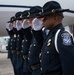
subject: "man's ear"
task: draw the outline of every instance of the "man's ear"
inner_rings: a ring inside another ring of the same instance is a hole
[[[55,14],[54,18],[54,22],[55,22],[59,19],[58,18]]]

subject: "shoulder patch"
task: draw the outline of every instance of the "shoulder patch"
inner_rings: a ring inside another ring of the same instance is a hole
[[[69,33],[65,32],[61,35],[62,37],[63,44],[67,46],[72,45],[71,35]]]

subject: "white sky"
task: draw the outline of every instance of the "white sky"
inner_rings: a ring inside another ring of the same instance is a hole
[[[51,0],[0,0],[0,6],[1,4],[10,5],[21,5],[25,6],[23,5],[29,6],[33,6],[38,5],[42,6],[47,2]],[[68,9],[74,10],[74,0],[54,0],[57,1],[61,4],[61,7],[65,9],[65,8]],[[0,7],[0,11],[20,11],[18,10],[23,11],[27,9],[24,8],[9,8],[5,7],[7,8],[2,7],[4,8]]]
[[[12,5],[26,5],[31,6],[38,5],[43,6],[45,2],[46,4],[47,1],[51,1],[49,0],[0,0],[0,4],[5,4],[9,5],[7,4]],[[60,3],[63,8],[67,8],[74,9],[74,0],[55,0],[58,1]]]
[[[0,0],[0,3],[3,4],[7,4],[20,5],[30,5],[28,6],[33,5],[37,5],[35,4],[39,5],[43,5],[46,1],[50,1],[48,0]]]

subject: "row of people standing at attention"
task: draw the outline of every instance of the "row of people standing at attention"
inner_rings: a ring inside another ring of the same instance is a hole
[[[49,1],[44,4],[43,7],[38,6],[34,6],[29,9],[31,10],[26,10],[22,12],[17,12],[14,16],[10,18],[10,22],[9,20],[6,25],[6,29],[10,37],[7,48],[8,52],[8,59],[9,57],[12,64],[14,72],[14,75],[74,75],[74,60],[73,62],[74,54],[74,45],[73,40],[71,35],[66,31],[65,30],[62,24],[62,21],[64,17],[63,14],[63,12],[67,12],[70,10],[68,9],[62,9],[59,3],[55,1]]]

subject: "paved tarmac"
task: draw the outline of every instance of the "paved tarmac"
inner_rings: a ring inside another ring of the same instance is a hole
[[[13,70],[12,64],[11,63],[9,59],[7,59],[7,53],[0,53],[0,75],[14,75]]]

